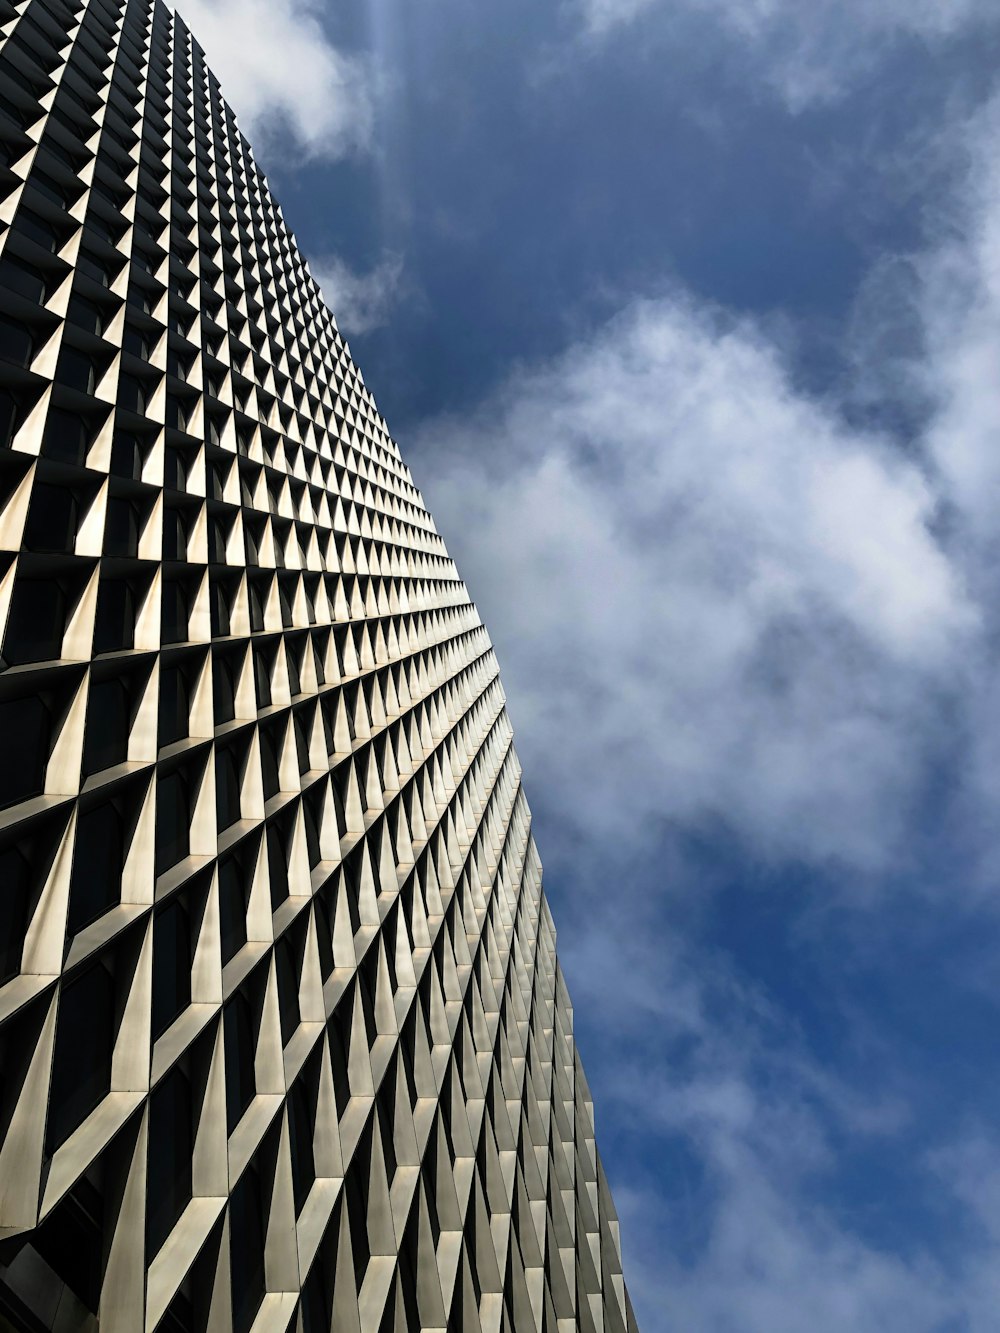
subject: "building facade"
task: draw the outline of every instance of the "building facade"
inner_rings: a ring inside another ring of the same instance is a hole
[[[495,659],[485,630],[195,40],[161,0],[0,0],[0,1145],[0,1329],[127,1333],[613,1331],[634,1329],[622,1276],[617,1222],[594,1142],[593,1108],[579,1060]]]

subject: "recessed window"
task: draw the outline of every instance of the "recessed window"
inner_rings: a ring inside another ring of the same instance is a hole
[[[52,579],[18,579],[15,585],[4,642],[4,660],[11,665],[57,660],[61,657],[66,614],[66,595],[61,585]]]
[[[153,963],[152,1036],[155,1041],[191,1002],[192,939],[189,915],[185,903],[176,897],[157,913],[154,924]]]
[[[190,1082],[182,1070],[175,1067],[150,1097],[146,1235],[147,1260],[158,1252],[192,1196],[193,1112]]]
[[[127,758],[129,734],[131,725],[131,709],[129,692],[124,681],[116,678],[91,682],[88,702],[83,771],[88,776],[124,762]]]
[[[115,802],[107,802],[79,813],[74,849],[67,928],[68,935],[74,935],[120,901],[125,854],[125,841],[122,815]]]
[[[243,992],[238,992],[224,1007],[224,1034],[228,1133],[232,1133],[256,1093],[254,1069],[255,1039],[250,1002]]]
[[[110,1090],[113,1047],[114,983],[106,964],[99,962],[63,986],[59,1004],[49,1106],[47,1134],[49,1153],[54,1152],[86,1118]]]
[[[187,789],[183,774],[175,771],[160,779],[158,783],[156,797],[156,873],[160,875],[189,854],[189,837],[190,807]]]

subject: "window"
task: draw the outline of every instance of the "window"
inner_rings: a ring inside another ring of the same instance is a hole
[[[150,1100],[147,1191],[146,1242],[147,1261],[159,1251],[192,1196],[193,1113],[191,1087],[184,1072],[176,1066],[154,1092]]]
[[[32,331],[23,324],[5,317],[0,317],[0,357],[19,366],[26,367],[30,365],[33,351],[33,340]]]
[[[266,1218],[260,1184],[256,1168],[252,1165],[246,1171],[232,1193],[229,1210],[234,1333],[247,1333],[264,1298],[265,1292],[264,1263],[264,1229]]]
[[[159,693],[158,746],[162,748],[188,736],[190,721],[190,689],[188,671],[180,664],[166,665],[161,668]]]
[[[270,891],[273,912],[289,897],[287,842],[283,831],[277,824],[270,824],[267,828],[267,849]]]
[[[31,877],[28,859],[19,847],[15,846],[0,850],[0,883],[4,887],[0,899],[0,985],[20,972],[23,943],[27,927]]]
[[[156,874],[160,875],[189,854],[189,838],[190,808],[187,788],[182,772],[175,771],[159,779],[157,791],[156,827]]]
[[[73,413],[57,408],[49,408],[42,446],[42,454],[58,461],[79,465],[83,464],[90,439],[88,424],[78,413]]]
[[[157,913],[154,923],[153,962],[152,1035],[155,1041],[191,1002],[192,939],[188,911],[182,899],[174,898]]]
[[[78,503],[76,495],[69,488],[56,486],[43,482],[36,482],[33,489],[24,534],[24,546],[30,550],[48,552],[61,552],[72,551],[76,539],[78,516]]]
[[[132,649],[134,643],[135,599],[132,588],[126,581],[119,579],[102,579],[99,589],[95,628],[94,649],[96,654]]]
[[[105,532],[105,554],[112,555],[135,557],[137,553],[140,525],[138,508],[136,504],[121,497],[111,497],[108,502]]]
[[[81,811],[78,817],[72,870],[67,930],[71,937],[120,901],[122,876],[125,857],[125,842],[122,816],[115,802],[106,802],[88,811]]]
[[[224,1007],[224,1031],[228,1133],[232,1133],[256,1093],[254,1068],[255,1040],[250,1004],[245,994],[240,991]]]
[[[52,722],[49,710],[42,698],[36,696],[0,702],[0,732],[8,754],[19,756],[19,763],[0,765],[0,808],[40,795],[44,792]]]
[[[63,588],[53,579],[22,579],[15,584],[4,642],[5,646],[4,659],[9,665],[58,660],[61,656],[66,613],[66,598]]]
[[[98,962],[64,985],[60,996],[50,1096],[47,1133],[49,1153],[54,1152],[72,1133],[110,1090],[113,1047],[114,981],[104,962]]]
[[[240,820],[241,814],[240,789],[241,785],[240,765],[232,748],[224,747],[216,751],[216,800],[218,829],[223,830]]]
[[[229,962],[247,941],[247,930],[246,915],[251,876],[241,858],[237,856],[232,856],[219,863],[219,891],[221,947],[223,965]]]
[[[129,692],[124,681],[116,677],[105,680],[92,681],[89,694],[83,765],[83,773],[88,776],[124,762],[127,758],[131,716]]]
[[[315,1164],[313,1148],[314,1120],[314,1098],[310,1096],[306,1080],[307,1076],[302,1076],[294,1084],[287,1099],[294,1200],[296,1215],[300,1213],[315,1178]]]

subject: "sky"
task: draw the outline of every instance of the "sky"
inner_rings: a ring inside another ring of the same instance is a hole
[[[178,4],[204,47],[490,630],[499,656],[609,1178],[621,1218],[626,1277],[643,1333],[995,1333],[1000,1321],[1000,210],[1000,8],[988,0],[627,0],[187,0]]]

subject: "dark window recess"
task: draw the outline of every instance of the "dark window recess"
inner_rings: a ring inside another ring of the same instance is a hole
[[[57,408],[49,408],[41,450],[44,456],[63,462],[79,465],[84,463],[91,433],[85,420],[77,414]]]
[[[254,1068],[255,1044],[252,1016],[248,999],[242,992],[238,992],[224,1007],[224,1031],[227,1114],[228,1133],[232,1133],[256,1092]]]
[[[135,597],[131,587],[125,580],[102,580],[99,589],[95,628],[94,649],[96,654],[132,649],[134,642],[135,610]]]
[[[311,871],[321,862],[319,839],[320,821],[315,800],[306,799],[302,803],[302,819],[306,832],[306,848],[309,858],[309,867]],[[386,832],[385,837],[389,836]]]
[[[233,664],[227,657],[216,657],[213,663],[213,713],[217,725],[233,720],[235,713],[235,685]]]
[[[134,375],[126,374],[120,374],[117,401],[120,407],[137,413],[141,415],[145,412],[147,401],[146,385]]]
[[[287,1045],[299,1025],[300,1019],[297,972],[291,944],[285,936],[275,947],[275,952],[281,1036],[283,1045]]]
[[[88,776],[124,762],[127,758],[128,740],[131,723],[131,714],[129,693],[123,680],[113,678],[101,681],[92,681],[89,694],[83,765],[83,773]]]
[[[223,748],[216,751],[216,797],[218,826],[220,830],[227,828],[239,820],[241,816],[240,787],[240,766],[234,753],[230,748]]]
[[[0,447],[8,447],[21,423],[21,405],[18,399],[6,389],[0,388]]]
[[[301,693],[300,671],[301,653],[297,647],[293,647],[286,655],[287,670],[291,697],[295,697]]]
[[[97,963],[63,986],[59,1004],[47,1129],[48,1152],[52,1153],[65,1141],[110,1090],[113,1047],[114,981],[103,963]]]
[[[0,357],[19,366],[25,367],[29,366],[32,358],[34,342],[31,330],[23,324],[5,317],[0,317]]]
[[[75,543],[78,519],[78,501],[73,491],[66,487],[60,487],[37,481],[33,489],[24,534],[24,544],[27,549],[35,551],[60,552],[71,551]]]
[[[152,1035],[155,1041],[191,1002],[192,941],[189,916],[184,903],[177,898],[157,913],[154,924],[153,963]]]
[[[29,697],[0,703],[0,732],[7,755],[18,755],[18,762],[0,765],[0,808],[40,795],[44,792],[46,772],[51,736],[51,715],[40,697]]]
[[[105,317],[100,307],[78,294],[71,296],[67,312],[67,322],[90,333],[101,336],[103,332]]]
[[[300,1213],[315,1178],[315,1165],[313,1147],[314,1119],[312,1112],[311,1101],[304,1078],[300,1078],[293,1087],[287,1101],[288,1109],[293,1187],[296,1215]]]
[[[300,1305],[303,1323],[303,1333],[329,1333],[332,1321],[332,1315],[327,1294],[327,1287],[332,1287],[327,1278],[321,1263],[315,1263],[303,1287]]]
[[[13,224],[15,229],[28,237],[47,251],[51,253],[55,252],[58,244],[55,229],[37,214],[27,208],[23,208],[18,211]]]
[[[251,581],[248,586],[251,632],[261,632],[264,627],[264,601],[260,588]]]
[[[132,557],[137,555],[140,526],[138,509],[135,504],[121,497],[113,497],[108,500],[105,534],[105,554]]]
[[[123,340],[123,350],[145,361],[149,360],[150,348],[148,338],[144,332],[131,325],[127,325],[124,331]]]
[[[309,745],[307,731],[307,725],[301,713],[294,714],[294,726],[298,766],[300,774],[304,774],[310,770]]]
[[[265,1217],[261,1187],[256,1168],[252,1165],[246,1171],[232,1193],[229,1210],[233,1315],[233,1333],[248,1333],[265,1294],[264,1261],[264,1237]]]
[[[212,623],[211,628],[213,637],[228,637],[231,633],[231,618],[229,601],[226,586],[220,581],[213,581],[211,585],[211,613]]]
[[[40,305],[44,303],[46,296],[46,283],[44,273],[25,261],[11,255],[0,258],[0,285]]]
[[[110,287],[112,275],[108,267],[100,260],[86,251],[81,251],[77,261],[77,270],[105,288]]]
[[[246,917],[250,884],[250,877],[240,860],[235,857],[231,857],[219,864],[219,888],[221,951],[223,965],[229,962],[247,941],[247,926]]]
[[[260,730],[260,745],[263,789],[264,799],[268,800],[280,791],[280,779],[278,747],[280,743],[280,739],[276,731],[270,728]]]
[[[282,831],[277,825],[272,824],[267,826],[267,850],[271,904],[273,912],[288,898],[289,894],[286,841]]]
[[[188,632],[188,604],[185,590],[181,582],[167,582],[162,585],[162,641],[167,644],[187,641]]]
[[[228,536],[226,528],[221,520],[213,519],[210,524],[209,537],[209,560],[214,563],[225,563],[226,559],[227,536]]]
[[[0,851],[0,954],[0,984],[19,973],[24,939],[27,927],[31,884],[31,874],[27,858],[17,846]]]
[[[163,528],[163,559],[184,561],[187,557],[187,532],[183,515],[180,510],[174,510],[167,508],[164,513]]]
[[[18,579],[15,585],[4,641],[3,658],[9,666],[60,659],[66,615],[66,598],[62,587],[52,579]]]
[[[184,456],[178,449],[168,447],[165,452],[164,477],[164,488],[182,491],[186,490],[187,474],[187,467]]]
[[[63,209],[67,208],[68,200],[66,190],[50,176],[36,166],[29,177],[28,184]]]
[[[254,665],[256,686],[257,704],[258,708],[262,709],[270,706],[272,701],[270,673],[272,664],[264,653],[254,652]]]
[[[120,901],[122,876],[125,857],[125,843],[122,817],[113,802],[107,802],[79,815],[77,827],[71,880],[67,932],[71,937]]]
[[[189,736],[190,714],[190,691],[187,670],[179,665],[168,665],[161,669],[159,690],[158,747],[162,748]]]
[[[52,1268],[90,1311],[97,1314],[103,1271],[103,1202],[101,1196],[86,1178],[82,1178],[32,1235],[32,1244]]]
[[[183,1071],[175,1067],[150,1098],[146,1236],[147,1262],[161,1247],[192,1196],[192,1169],[193,1135],[191,1087]]]
[[[160,875],[189,854],[189,834],[190,808],[187,790],[183,775],[177,771],[160,779],[157,790],[156,827],[156,874]]]
[[[93,360],[89,355],[75,348],[64,346],[60,354],[55,377],[56,382],[66,387],[87,394],[93,393],[98,375]]]
[[[143,453],[138,437],[126,432],[117,432],[113,438],[111,456],[111,472],[115,475],[128,479],[140,480],[143,466]]]

